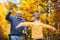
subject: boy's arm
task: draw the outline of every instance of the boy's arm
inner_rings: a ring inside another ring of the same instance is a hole
[[[16,28],[22,27],[26,26],[27,28],[30,24],[30,22],[23,22],[19,24],[19,26],[18,24]]]
[[[46,24],[40,23],[40,25],[47,29],[51,30],[52,31],[56,31],[56,29],[55,28],[51,26]]]

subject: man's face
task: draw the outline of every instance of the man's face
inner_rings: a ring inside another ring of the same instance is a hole
[[[21,12],[17,12],[16,16],[17,14],[17,18],[21,18],[22,17],[22,13]]]

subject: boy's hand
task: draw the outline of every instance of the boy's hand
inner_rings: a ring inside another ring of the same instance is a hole
[[[16,29],[20,27],[21,26],[16,26]]]

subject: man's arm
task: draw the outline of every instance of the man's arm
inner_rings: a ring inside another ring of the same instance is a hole
[[[28,30],[26,26],[22,27],[24,28],[24,34],[28,35],[27,34],[27,32]],[[24,18],[23,21],[24,22],[26,22]]]
[[[10,16],[13,11],[13,8],[11,8],[6,16],[6,20],[10,21],[11,20],[11,16]]]
[[[52,31],[56,31],[56,29],[55,28],[51,26],[46,24],[40,23],[40,25],[47,29],[51,30]]]
[[[28,30],[26,26],[24,28],[24,34],[28,35],[27,34]]]
[[[7,12],[9,13],[6,15],[6,20],[10,21],[11,17],[10,16],[11,12]]]

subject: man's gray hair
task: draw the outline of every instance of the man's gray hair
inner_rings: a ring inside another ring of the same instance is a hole
[[[16,11],[16,14],[23,13],[20,11]]]

